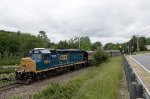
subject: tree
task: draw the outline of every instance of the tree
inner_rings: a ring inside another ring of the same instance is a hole
[[[98,50],[94,52],[93,57],[94,55],[94,60],[97,66],[102,63],[106,61],[107,59],[108,61],[108,55],[105,51],[104,53],[104,50]]]
[[[19,51],[20,43],[21,45],[19,35],[16,33],[11,33],[9,34],[8,35],[8,39],[7,37],[8,41],[7,39],[8,43],[8,46],[7,44],[8,48],[8,54],[9,56],[11,52],[12,53],[14,57],[15,53],[18,53]],[[12,42],[13,42],[13,43],[12,44]]]
[[[144,37],[140,37],[139,40],[139,47],[141,51],[143,51],[147,50],[145,44],[146,46],[146,38]]]
[[[149,37],[147,38],[146,39],[146,45],[150,45],[150,37]]]
[[[65,41],[60,41],[57,46],[58,49],[68,49],[69,47],[68,43],[65,39]]]
[[[73,37],[75,38],[70,38],[72,39],[68,40],[69,48],[74,49],[78,49],[79,47],[79,38],[77,37]]]
[[[144,37],[138,37],[139,47],[141,51],[142,51],[146,50],[146,46],[145,48],[146,42],[146,38]],[[133,36],[129,42],[129,46],[133,46],[134,47],[133,51],[137,51],[137,36],[133,35]]]
[[[91,50],[91,39],[90,41],[89,37],[85,36],[87,37],[81,37],[80,40],[80,45],[82,50]]]
[[[4,56],[4,53],[7,51],[8,47],[8,40],[7,42],[8,39],[7,38],[8,36],[5,32],[1,30],[0,33],[0,50],[1,58],[5,57]]]
[[[97,50],[101,48],[102,46],[101,42],[95,42],[95,43],[91,45],[91,49],[93,50]]]
[[[47,45],[46,47],[50,47],[50,40],[47,35],[45,31],[39,31],[38,37],[44,40],[45,40],[45,41]]]
[[[107,43],[106,45],[105,43],[104,49],[107,50],[114,50],[115,48],[115,44],[111,43]]]
[[[39,37],[45,40],[48,38],[45,31],[39,31],[38,37]]]

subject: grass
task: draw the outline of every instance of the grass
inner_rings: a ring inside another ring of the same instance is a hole
[[[75,99],[117,99],[118,94],[118,90],[119,84],[123,74],[122,58],[120,57],[114,57],[116,58],[111,58],[109,62],[104,63],[97,67],[92,68],[92,69],[87,72],[82,74],[63,84],[57,83],[51,83],[48,88],[34,95],[33,98],[38,99],[72,99],[70,98]]]
[[[19,56],[12,56],[10,57],[0,58],[0,74],[7,73],[14,73],[15,71],[16,66],[19,66],[16,64],[19,64],[21,59],[20,58]]]
[[[15,71],[15,67],[8,67],[6,68],[0,67],[0,74],[7,73],[14,73]]]
[[[8,74],[0,74],[0,87],[5,86],[10,84],[15,83],[15,73],[10,73]]]
[[[14,65],[21,63],[20,62],[20,57],[18,56],[14,56],[10,57],[0,58],[0,66]]]

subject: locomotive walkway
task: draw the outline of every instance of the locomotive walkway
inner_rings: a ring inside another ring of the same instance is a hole
[[[132,68],[136,73],[136,74],[140,79],[142,83],[144,86],[143,86],[146,90],[149,95],[150,95],[150,72],[143,68],[138,62],[139,61],[137,61],[131,56],[126,56],[126,58],[128,62]]]

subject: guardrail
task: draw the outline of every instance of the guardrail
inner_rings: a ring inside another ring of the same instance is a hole
[[[125,57],[126,56],[123,56],[123,60],[124,68],[126,76],[126,78],[128,86],[128,90],[130,94],[130,99],[142,98],[145,99],[150,99],[150,95],[149,91],[144,84],[137,74],[135,70],[131,67]]]

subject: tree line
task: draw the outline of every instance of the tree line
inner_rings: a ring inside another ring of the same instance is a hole
[[[61,40],[57,43],[51,42],[47,35],[45,31],[39,31],[39,34],[37,35],[33,35],[29,33],[21,33],[20,31],[16,32],[15,32],[0,30],[0,57],[1,59],[6,57],[17,56],[22,57],[27,56],[30,49],[43,47],[44,48],[62,49],[79,49],[79,45],[81,50],[95,50],[102,49],[102,45],[101,42],[90,43],[92,42],[88,36],[82,37],[75,37],[71,38],[68,40]],[[103,46],[104,50],[119,50],[123,52],[127,53],[129,49],[129,46],[132,50],[132,52],[138,51],[137,50],[137,37],[134,35],[128,42],[113,44],[115,43],[108,43]],[[141,36],[142,37],[138,37],[139,44],[139,48],[142,52],[143,51],[147,50],[145,46],[146,45],[150,45],[150,40],[149,36],[148,38]],[[80,40],[80,44],[79,42]]]
[[[21,33],[20,31],[16,32],[15,32],[0,30],[0,58],[2,59],[8,57],[16,56],[23,57],[28,55],[29,50],[33,49],[34,48],[39,48],[41,47],[46,48],[63,49],[79,49],[79,40],[80,42],[80,48],[83,50],[96,50],[101,48],[102,46],[101,42],[90,43],[92,42],[88,36],[84,37],[75,37],[68,40],[62,40],[57,43],[51,42],[47,35],[45,31],[39,31],[39,34],[37,35],[33,35],[29,33]]]
[[[142,51],[146,51],[147,49],[145,45],[150,45],[150,37],[147,38],[143,36],[139,37],[138,37],[135,35],[133,35],[131,39],[127,42],[114,44],[115,43],[109,43],[105,44],[104,49],[107,50],[120,50],[121,52],[128,53],[130,49],[132,52],[137,52],[138,50]],[[138,45],[139,45],[139,49],[137,49],[137,41],[137,39],[139,44]]]

